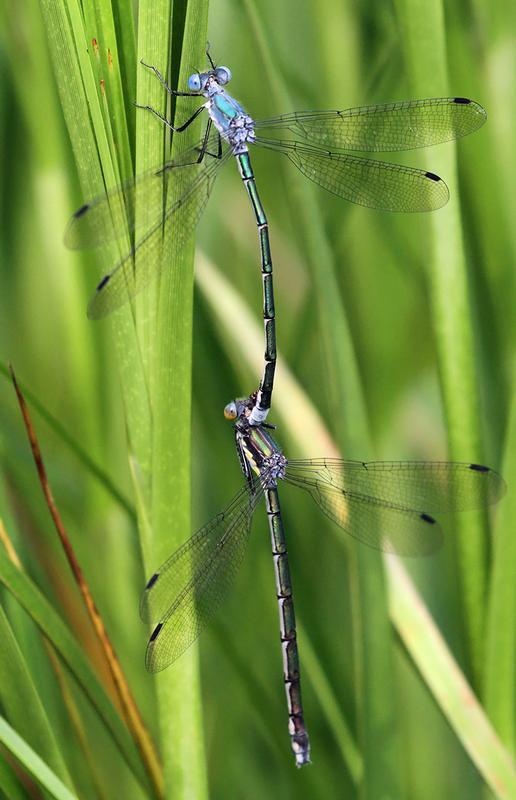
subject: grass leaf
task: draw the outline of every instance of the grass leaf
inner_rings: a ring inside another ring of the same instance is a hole
[[[70,791],[50,768],[16,731],[10,726],[4,718],[0,716],[0,741],[9,751],[24,767],[39,784],[46,789],[55,800],[76,800],[77,796]]]
[[[452,459],[483,463],[485,459],[481,443],[479,381],[475,363],[474,318],[469,287],[468,265],[464,249],[455,150],[454,144],[447,144],[432,153],[432,168],[445,177],[450,187],[451,199],[445,208],[429,216],[428,269],[431,309],[434,327],[443,403],[447,426],[450,455]],[[398,0],[399,17],[404,33],[402,40],[409,71],[411,89],[416,96],[463,96],[466,92],[462,87],[448,87],[446,40],[443,4],[438,0],[430,2]],[[484,615],[487,586],[486,565],[487,533],[487,515],[479,514],[476,519],[458,520],[457,527],[458,560],[471,667],[478,683],[483,669]]]
[[[108,698],[86,660],[82,651],[62,621],[30,579],[13,565],[1,547],[0,552],[0,581],[13,595],[60,654],[83,691],[92,704],[137,780],[146,786],[146,777],[132,741],[111,702]]]

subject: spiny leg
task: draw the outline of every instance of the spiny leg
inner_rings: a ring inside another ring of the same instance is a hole
[[[159,111],[148,105],[145,105],[134,103],[135,107],[141,109],[149,111],[159,118],[169,129],[176,133],[180,133],[187,129],[194,120],[205,110],[203,106],[199,107],[194,113],[183,125],[176,127],[163,115]]]
[[[135,103],[136,108],[141,108],[145,111],[149,111],[175,133],[181,133],[187,129],[192,123],[204,110],[204,106],[200,106],[183,124],[176,127],[159,111],[151,106]],[[219,135],[219,140],[218,155],[215,155],[207,150],[207,146],[211,128],[211,119],[209,119],[202,145],[199,151],[199,156],[192,164],[200,164],[206,154],[218,159],[222,159],[222,143]],[[151,65],[141,61],[140,63],[152,70],[160,82],[171,95],[178,96],[176,95],[184,96],[185,93],[179,92],[175,92],[168,84],[159,70]],[[192,93],[191,97],[198,97],[198,94]],[[190,166],[188,163],[183,166]]]
[[[219,133],[218,138],[218,146],[217,153],[213,153],[205,147],[204,151],[204,155],[208,155],[216,159],[220,160],[222,157],[222,138]],[[208,125],[208,131],[211,127],[212,123],[210,118]],[[206,135],[206,145],[207,143],[207,137]]]
[[[212,126],[212,121],[210,117],[207,125],[204,138],[203,143],[199,151],[199,156],[196,163],[201,163],[205,155],[208,155],[216,159],[220,160],[222,157],[222,142],[220,134],[218,136],[218,150],[217,154],[213,153],[207,149],[207,145],[210,131]]]
[[[193,97],[197,97],[201,96],[199,92],[183,92],[176,90],[174,90],[170,87],[161,73],[155,66],[148,64],[141,59],[140,63],[147,68],[153,71],[156,76],[160,82],[170,95],[175,96]]]
[[[196,164],[200,164],[203,160],[206,154],[218,160],[222,160],[222,143],[220,135],[218,137],[218,151],[216,154],[207,149],[207,146],[212,125],[211,119],[209,119],[206,128],[201,147],[196,149],[199,155],[195,160],[183,164],[180,166],[190,166]],[[135,103],[135,106],[144,110],[149,110],[165,124],[175,132],[182,132],[190,123],[205,107],[201,107],[186,124],[175,129],[161,113],[149,106],[140,105]]]

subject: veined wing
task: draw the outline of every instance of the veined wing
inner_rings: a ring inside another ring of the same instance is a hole
[[[398,102],[353,108],[339,111],[316,111],[296,112],[256,122],[255,129],[268,128],[279,130],[288,130],[301,137],[324,147],[373,152],[402,151],[433,145],[465,136],[473,132],[483,125],[488,116],[482,106],[470,99],[457,97],[453,98],[435,98]]]
[[[418,212],[435,210],[445,205],[449,198],[448,187],[442,179],[433,173],[400,165],[329,151],[291,141],[280,141],[256,137],[256,143],[284,153],[297,168],[307,177],[330,192],[351,202],[368,207],[395,212]]]
[[[480,465],[454,462],[358,462],[335,459],[289,460],[286,473],[286,480],[310,493],[323,512],[351,535],[374,548],[407,556],[428,554],[438,548],[442,539],[440,527],[428,512],[447,512],[480,508],[497,501],[505,493],[505,483],[499,474],[489,468]]]
[[[64,235],[64,243],[70,249],[93,249],[112,241],[124,238],[127,234],[161,220],[164,212],[164,193],[167,188],[168,181],[174,170],[182,168],[185,191],[191,182],[196,181],[203,164],[196,163],[203,139],[194,146],[181,153],[171,161],[154,168],[131,179],[86,203],[74,213],[69,222]],[[207,149],[214,153],[218,143],[218,134],[210,136]],[[205,156],[206,161],[212,161],[209,157]]]
[[[164,265],[169,264],[174,251],[182,246],[192,233],[200,218],[220,168],[232,152],[228,148],[220,159],[208,156],[199,164],[191,165],[181,164],[176,160],[134,182],[123,191],[115,190],[111,201],[117,209],[113,219],[124,220],[121,209],[122,197],[132,211],[131,222],[125,229],[126,236],[130,228],[134,228],[141,215],[145,224],[145,234],[134,242],[109,273],[102,278],[88,306],[88,317],[98,320],[125,304],[158,275]],[[111,207],[109,196],[104,196],[78,215],[69,228],[70,236],[66,239],[84,243],[88,242],[102,243],[106,225],[100,221],[104,211],[108,214]],[[197,151],[193,149],[183,154],[182,160]],[[107,230],[113,230],[113,225],[110,221]],[[87,221],[91,213],[91,222]]]
[[[151,672],[158,672],[176,660],[195,640],[216,612],[228,592],[244,556],[254,509],[263,494],[262,487],[257,479],[251,492],[247,483],[236,495],[225,510],[197,532],[165,562],[149,581],[141,599],[140,610],[143,621],[157,622],[148,644],[146,655],[146,667]]]

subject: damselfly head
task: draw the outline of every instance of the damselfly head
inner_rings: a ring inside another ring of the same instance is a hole
[[[235,401],[232,401],[226,405],[224,411],[224,417],[228,420],[232,421],[236,419],[238,415],[237,406]]]
[[[214,71],[214,76],[219,85],[226,85],[231,79],[232,75],[231,71],[228,67],[223,66],[217,67]]]
[[[252,406],[249,401],[249,398],[233,400],[227,404],[224,410],[224,417],[230,421],[234,421],[243,417],[250,412]]]
[[[232,74],[228,67],[221,66],[213,69],[207,72],[197,72],[191,75],[188,80],[188,87],[191,91],[203,93],[209,92],[210,85],[213,93],[215,83],[218,86],[225,86],[231,80]]]
[[[198,92],[203,92],[206,88],[207,83],[212,73],[202,73],[196,72],[189,77],[188,82],[188,87],[191,91]]]

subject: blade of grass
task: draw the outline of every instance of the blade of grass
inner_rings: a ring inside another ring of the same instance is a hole
[[[24,395],[33,407],[70,451],[75,455],[85,470],[93,476],[112,498],[126,513],[132,521],[136,521],[136,515],[133,507],[116,486],[110,477],[93,459],[82,446],[65,428],[58,418],[54,416],[38,398],[23,382],[17,381]],[[11,380],[8,367],[0,362],[0,372],[7,380]]]
[[[483,709],[478,702],[438,631],[411,579],[399,560],[385,557],[391,619],[418,668],[430,692],[445,714],[457,736],[486,781],[490,785],[503,792],[512,791],[514,776],[507,752],[492,729]],[[235,327],[242,333],[239,337],[240,353],[253,375],[261,361],[261,333],[255,320],[237,292],[205,257],[199,257],[197,261],[196,280],[214,315],[222,340],[231,358]],[[281,420],[281,426],[301,456],[313,456],[314,452],[337,458],[338,450],[320,416],[282,359],[278,359],[275,394],[275,409]],[[336,527],[331,528],[348,550],[350,544]],[[510,794],[504,793],[501,797],[510,798]],[[417,605],[417,624],[414,617]]]
[[[152,407],[152,498],[148,508],[150,539],[142,525],[142,546],[147,573],[151,573],[190,534],[191,418],[191,377],[193,306],[193,246],[179,249],[170,246],[171,257],[156,284],[141,302],[142,314],[139,330],[144,350],[148,352],[147,371]],[[200,800],[207,795],[207,787],[201,707],[200,680],[196,647],[192,648],[170,673],[156,676],[160,716],[160,727],[167,797],[194,797]],[[167,75],[171,74],[172,86],[184,87],[193,63],[203,65],[205,58],[208,0],[175,3],[170,9],[154,2],[141,4],[138,31],[138,56]],[[150,166],[169,154],[169,132],[152,115],[141,113],[137,120],[137,169]],[[138,76],[138,101],[165,111],[166,92],[150,71],[141,67]],[[173,138],[172,154],[177,146],[183,150],[194,142],[195,127]],[[186,97],[184,103],[177,103],[175,119],[183,121],[192,104]],[[165,236],[173,238],[174,232],[169,230]],[[170,72],[177,64],[179,72]],[[168,27],[172,13],[171,32]]]
[[[74,0],[68,3],[41,1],[42,9],[55,76],[64,116],[71,142],[84,197],[91,198],[105,189],[130,176],[121,172],[118,163],[111,158],[117,149],[103,114],[104,96],[109,98],[98,84],[92,62],[92,42],[84,26],[81,6]],[[150,462],[150,413],[147,388],[139,342],[134,326],[132,309],[128,307],[116,314],[111,329],[117,362],[123,387],[123,398],[131,449],[140,466],[141,474],[148,474]],[[122,252],[114,245],[103,249],[107,264],[114,265]],[[109,40],[102,43],[104,51],[115,50],[115,41]],[[122,240],[119,247],[129,249],[129,243]],[[112,69],[118,68],[114,63]]]
[[[126,107],[130,106],[136,96],[136,78],[134,67],[136,60],[136,40],[132,6],[130,0],[119,0],[114,4],[113,11],[119,51],[119,62],[121,74],[121,83]],[[135,125],[135,117],[131,114],[127,119],[130,135],[130,141],[134,141]]]
[[[363,759],[346,720],[341,710],[337,699],[315,649],[312,645],[311,640],[303,626],[298,623],[297,628],[302,644],[302,653],[303,661],[316,695],[330,726],[353,781],[357,786],[361,785],[363,769]]]
[[[76,556],[54,499],[49,483],[39,444],[22,391],[17,382],[14,370],[10,366],[10,372],[37,470],[42,490],[57,533],[76,582],[114,683],[122,710],[128,726],[133,736],[154,787],[158,795],[162,794],[163,788],[161,769],[152,741],[141,716],[101,616],[96,606],[88,584]]]
[[[77,800],[77,796],[70,791],[52,770],[28,744],[8,723],[4,718],[0,715],[0,740],[10,752],[25,768],[31,776],[57,800]]]
[[[29,790],[22,786],[14,769],[8,762],[3,752],[0,756],[0,787],[5,797],[9,800],[27,800]]]
[[[135,304],[137,328],[131,310],[118,313],[114,333],[118,361],[121,372],[130,443],[130,461],[139,503],[143,550],[147,553],[146,531],[158,530],[164,542],[171,520],[187,519],[189,504],[189,434],[184,422],[188,419],[190,398],[190,370],[188,353],[191,327],[191,276],[166,311],[171,317],[157,319],[157,300],[160,296],[159,280]],[[59,88],[83,186],[86,196],[99,191],[98,151],[106,184],[113,185],[124,171],[111,161],[116,151],[111,132],[123,125],[119,88],[122,82],[115,76],[104,84],[105,92],[112,86],[116,97],[100,96],[96,72],[101,75],[90,43],[94,37],[103,52],[117,53],[110,12],[82,17],[78,3],[45,5],[52,49],[59,54],[56,64]],[[143,3],[139,6],[138,55],[166,69],[169,53],[172,6],[167,0]],[[161,162],[167,151],[165,131],[151,115],[138,114],[135,162],[138,170]],[[180,727],[171,725],[172,710],[169,706],[162,714],[163,750],[167,755],[167,765],[176,753],[183,781],[205,783],[203,769],[182,758],[177,738],[173,744],[169,740],[175,730],[182,731],[183,741],[189,741]],[[166,93],[149,72],[139,67],[137,99],[161,108]],[[157,335],[174,335],[169,330],[170,320],[180,321],[185,310],[184,327],[178,331],[181,350],[168,352],[164,362],[162,353],[154,360],[153,349]],[[169,420],[181,420],[178,441],[162,438],[163,428],[152,423],[166,405]],[[176,370],[183,383],[176,399],[163,393],[160,398],[161,384],[171,370]],[[189,702],[183,691],[175,700],[191,715],[196,731],[200,729],[199,702]],[[205,26],[207,2],[188,5],[191,24]],[[158,478],[156,465],[164,467],[162,453],[169,455],[174,468],[163,468],[162,475],[167,477],[166,491],[153,487]],[[185,675],[198,699],[197,674],[192,662],[190,670],[185,665]],[[180,466],[181,491],[171,491],[170,481]],[[178,13],[179,29],[174,35],[182,42],[186,16]],[[153,515],[153,508],[159,511],[166,507],[167,521]],[[64,82],[59,76],[64,62],[70,74]],[[206,38],[203,32],[201,46],[197,32],[195,45],[199,54]],[[175,272],[178,267],[189,269],[186,263],[166,265]],[[175,415],[169,404],[176,403],[181,413]],[[178,785],[177,774],[172,781],[169,774],[166,783]],[[129,65],[126,60],[124,69],[136,69],[136,64]],[[185,39],[185,46],[192,50],[193,43]],[[180,711],[180,705],[174,702],[174,712]],[[89,117],[92,127],[84,125]],[[113,69],[118,68],[114,58]]]
[[[41,11],[37,0],[22,0],[4,9],[3,49],[9,61],[10,73],[27,134],[22,161],[30,165],[30,176],[20,181],[24,186],[24,198],[20,216],[22,240],[28,239],[35,255],[19,256],[12,300],[20,326],[25,330],[25,342],[33,342],[36,335],[40,344],[53,341],[54,347],[47,360],[40,359],[30,371],[35,385],[42,385],[52,371],[74,389],[73,398],[89,396],[92,401],[86,414],[84,408],[77,409],[82,435],[88,442],[91,453],[105,448],[105,438],[101,432],[103,418],[90,389],[98,380],[97,361],[84,313],[84,293],[80,275],[72,270],[73,259],[63,247],[61,234],[65,221],[73,206],[63,167],[66,144],[66,135],[62,121],[62,112],[54,82]],[[9,356],[14,357],[18,349],[16,336],[5,342]],[[59,308],[60,313],[48,315],[48,306]],[[34,334],[43,325],[44,335]]]
[[[2,642],[2,658],[0,662],[0,697],[3,711],[18,731],[41,755],[55,773],[70,789],[74,787],[58,746],[43,704],[32,679],[31,673],[16,640],[14,633],[2,608],[0,606],[0,638]],[[27,714],[29,707],[31,714]]]
[[[450,187],[451,198],[447,207],[429,216],[428,276],[443,403],[447,426],[450,455],[452,459],[483,462],[479,418],[479,390],[474,358],[474,338],[466,259],[464,254],[454,144],[447,144],[432,152],[432,168],[444,176]],[[402,41],[414,95],[423,97],[448,95],[446,42],[443,5],[439,0],[397,0],[399,20],[403,30]],[[475,519],[457,520],[457,534],[460,580],[463,598],[470,664],[477,685],[481,678],[483,665],[484,615],[486,591],[486,553],[487,515],[479,515]],[[453,91],[460,96],[461,91],[459,87]]]
[[[43,636],[43,641],[46,652],[58,682],[61,694],[72,726],[89,769],[91,778],[96,790],[98,798],[106,797],[98,771],[98,766],[85,730],[81,716],[74,697],[68,685],[67,679],[57,655],[49,641]],[[22,564],[0,517],[0,541],[3,545],[10,560],[17,569],[22,570]]]
[[[452,726],[471,759],[496,796],[502,800],[511,800],[516,794],[516,774],[511,757],[498,738],[483,709],[447,647],[444,640],[398,559],[386,555],[389,562],[390,596],[391,615],[401,637],[434,697]]]
[[[494,544],[494,558],[490,581],[490,590],[487,619],[485,685],[485,704],[490,718],[502,740],[511,753],[516,751],[516,722],[515,717],[516,697],[514,659],[516,640],[516,583],[514,577],[516,573],[516,537],[514,533],[514,521],[516,514],[516,399],[513,395],[507,438],[503,472],[511,489],[499,511],[496,522]]]
[[[112,130],[112,141],[116,148],[112,150],[112,157],[118,164],[121,175],[131,175],[133,166],[128,127],[124,102],[124,95],[119,61],[118,44],[111,0],[97,0],[92,7],[88,4],[84,7],[87,21],[87,8],[94,8],[94,16],[91,21],[91,27],[87,27],[90,39],[97,38],[97,48],[91,48],[91,54],[95,55],[97,51],[101,67],[100,73],[105,84],[105,97],[110,99],[106,108]],[[129,115],[134,114],[130,105]],[[131,13],[128,18],[132,20]]]
[[[103,787],[96,760],[82,720],[80,712],[74,697],[68,685],[67,679],[58,657],[48,639],[42,637],[46,652],[59,685],[61,695],[78,742],[89,768],[91,779],[96,791],[98,798],[102,800],[107,797]],[[0,541],[3,545],[11,561],[17,569],[22,570],[23,566],[1,519],[0,520]]]
[[[134,744],[121,720],[85,658],[84,653],[60,618],[33,582],[16,568],[1,547],[0,550],[0,581],[13,595],[59,653],[75,679],[98,714],[124,759],[136,778],[144,787],[148,786],[146,776]]]
[[[97,760],[89,739],[79,710],[74,697],[67,682],[67,678],[59,660],[50,643],[44,638],[47,654],[57,679],[64,705],[66,709],[82,755],[88,767],[91,780],[99,800],[107,800],[107,795],[102,783],[102,778],[99,773]]]

